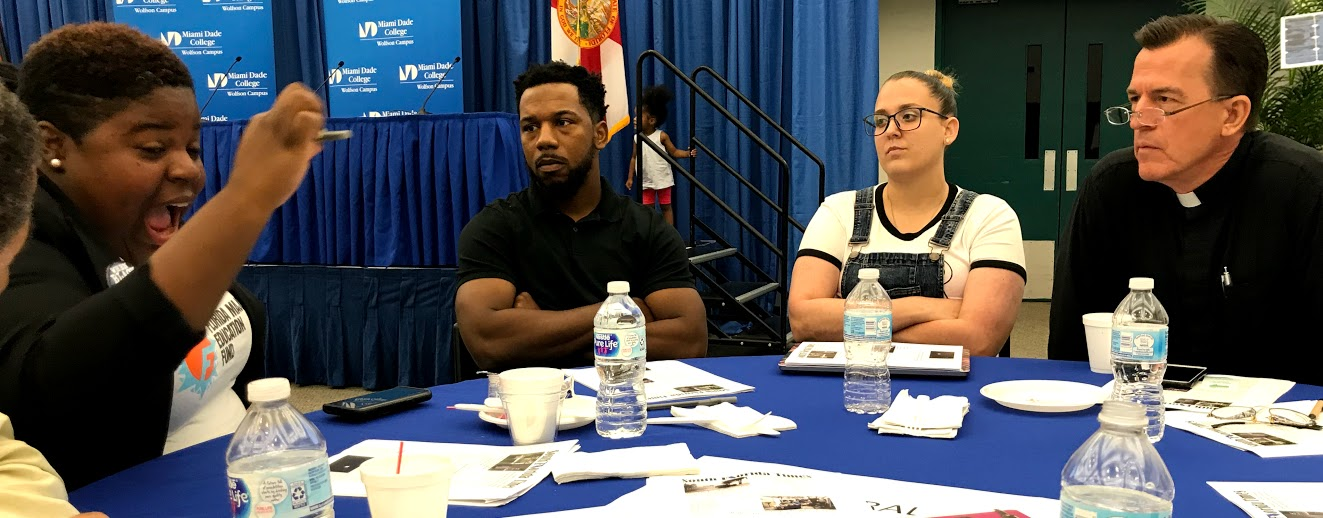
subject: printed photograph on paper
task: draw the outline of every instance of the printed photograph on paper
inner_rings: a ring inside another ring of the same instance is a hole
[[[719,479],[707,479],[684,483],[684,493],[690,493],[712,491],[737,487],[748,483],[748,477],[745,475],[736,476]]]
[[[1286,439],[1265,433],[1257,432],[1244,432],[1240,433],[1233,433],[1233,435],[1263,446],[1277,446],[1294,445],[1295,443]]]
[[[1227,402],[1209,401],[1186,398],[1182,398],[1175,401],[1173,404],[1180,405],[1186,405],[1202,409],[1212,410],[1229,406],[1231,405]]]
[[[720,391],[725,389],[722,386],[713,384],[706,384],[702,385],[693,385],[689,386],[675,387],[676,391],[687,393]]]
[[[813,350],[815,351],[810,351],[807,355],[808,358],[820,358],[831,359],[837,356],[837,351],[831,351]]]
[[[540,459],[543,454],[542,452],[533,453],[509,455],[490,468],[491,471],[523,471],[529,468]]]
[[[831,499],[827,497],[797,496],[763,496],[761,499],[762,508],[766,511],[803,510],[835,510],[836,508]]]

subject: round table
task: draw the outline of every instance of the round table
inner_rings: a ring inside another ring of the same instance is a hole
[[[701,359],[686,361],[716,374],[754,386],[756,391],[739,395],[739,404],[794,419],[799,428],[775,437],[734,438],[693,426],[652,426],[641,438],[616,441],[600,438],[591,425],[561,433],[558,439],[579,439],[582,451],[686,442],[696,458],[706,455],[784,464],[845,473],[1056,499],[1059,494],[1061,469],[1074,450],[1097,428],[1097,406],[1085,411],[1062,414],[1029,413],[1005,408],[977,393],[985,384],[1012,379],[1060,379],[1103,385],[1110,377],[1089,372],[1087,363],[1005,358],[974,358],[968,378],[894,378],[893,392],[908,388],[913,395],[961,395],[970,399],[970,410],[956,440],[879,435],[865,426],[875,417],[852,414],[843,410],[840,375],[781,373],[775,356]],[[113,518],[138,516],[229,517],[224,458],[227,436],[179,451],[118,473],[72,493],[71,500],[80,510],[105,512]],[[1209,487],[1205,481],[1323,481],[1323,457],[1264,459],[1170,427],[1157,447],[1177,484],[1174,512],[1181,516],[1240,516],[1244,514]],[[449,404],[481,401],[487,388],[485,380],[433,387],[433,399],[417,408],[364,423],[345,422],[317,411],[308,415],[328,439],[328,453],[335,454],[365,439],[375,439],[510,445],[507,431],[477,419],[476,413],[444,409]],[[450,516],[506,516],[604,505],[642,486],[643,480],[604,480],[557,484],[548,477],[530,492],[506,506],[495,508],[451,507]],[[369,516],[365,499],[337,498],[334,506],[339,517]],[[1297,385],[1280,400],[1323,399],[1323,387]]]

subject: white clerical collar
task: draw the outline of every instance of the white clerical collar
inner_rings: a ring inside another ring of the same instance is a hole
[[[1193,191],[1188,193],[1177,193],[1176,195],[1181,205],[1186,208],[1192,208],[1200,206],[1202,203],[1197,195]]]

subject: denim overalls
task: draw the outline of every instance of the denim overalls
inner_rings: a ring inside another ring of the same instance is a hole
[[[869,242],[875,208],[874,197],[877,187],[870,187],[856,191],[853,232],[849,242],[850,253],[842,271],[840,286],[840,297],[847,297],[858,282],[858,271],[863,268],[875,268],[879,270],[879,281],[892,299],[913,296],[945,298],[946,269],[943,252],[949,248],[955,233],[973,201],[979,195],[969,190],[960,190],[950,208],[942,217],[935,235],[929,242],[931,252],[927,254],[882,252],[861,254],[860,250]]]

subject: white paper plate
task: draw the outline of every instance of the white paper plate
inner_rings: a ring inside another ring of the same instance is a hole
[[[594,422],[596,397],[577,395],[572,398],[566,399],[562,404],[562,413],[558,429],[562,431],[581,427]],[[503,414],[495,413],[479,412],[478,417],[484,421],[504,428],[508,427],[508,423]]]
[[[993,383],[982,387],[980,394],[1009,408],[1034,412],[1072,412],[1090,408],[1104,399],[1105,394],[1104,389],[1094,385],[1076,382],[1053,380],[1016,380]]]

